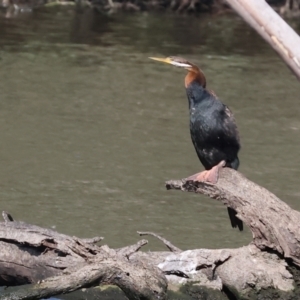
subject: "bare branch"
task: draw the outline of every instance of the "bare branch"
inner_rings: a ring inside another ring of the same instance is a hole
[[[166,182],[167,189],[173,189],[204,194],[212,198],[220,201],[225,205],[234,209],[238,212],[237,217],[241,219],[250,229],[253,235],[253,243],[259,248],[265,250],[271,249],[276,251],[281,254],[286,258],[291,258],[296,265],[300,266],[300,213],[292,209],[286,204],[269,191],[247,179],[240,173],[234,170],[227,168],[220,170],[220,176],[218,182],[214,185],[202,182],[187,181],[186,179],[178,180],[173,180]]]
[[[131,256],[134,253],[140,250],[141,247],[149,243],[148,242],[148,241],[143,239],[143,240],[138,241],[136,244],[132,245],[122,248],[116,250],[116,251],[119,255],[126,256],[127,258]]]
[[[178,253],[182,251],[182,250],[173,245],[173,244],[164,238],[160,236],[155,233],[151,232],[137,232],[140,236],[147,235],[153,236],[155,237],[164,243],[171,252]]]
[[[93,237],[95,238],[86,239],[82,239],[85,243],[90,244],[94,244],[98,243],[98,242],[103,240],[105,238],[103,237]]]
[[[296,32],[269,6],[265,0],[226,0],[238,14],[264,38],[273,48],[277,52],[298,78],[300,81],[300,38]]]
[[[2,214],[3,218],[5,222],[13,222],[14,221],[12,216],[8,213],[5,211],[3,211]]]
[[[35,299],[48,298],[60,294],[67,293],[86,287],[96,286],[103,282],[119,286],[124,292],[129,299],[165,299],[166,295],[165,293],[167,284],[166,280],[161,276],[161,272],[151,270],[151,277],[148,269],[131,264],[123,260],[112,258],[105,259],[101,256],[98,261],[95,261],[91,264],[85,266],[76,271],[69,274],[64,274],[60,276],[52,277],[41,281],[35,285],[25,286],[13,292],[3,293],[1,296],[1,300],[18,300]],[[159,279],[159,285],[154,284]]]

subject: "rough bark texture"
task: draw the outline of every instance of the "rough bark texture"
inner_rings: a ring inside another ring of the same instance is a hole
[[[5,222],[0,224],[0,285],[19,285],[29,283],[36,283],[36,284],[6,295],[2,295],[0,299],[38,299],[42,297],[46,298],[57,294],[66,293],[85,287],[96,286],[102,283],[118,285],[129,299],[165,299],[167,284],[166,279],[161,271],[156,267],[140,261],[130,262],[126,256],[134,251],[138,250],[146,241],[142,241],[135,245],[123,248],[120,252],[104,246],[101,247],[93,244],[101,239],[85,240],[67,236],[48,229],[20,222],[13,221],[4,213]]]
[[[172,275],[168,276],[168,281],[174,284],[185,283],[191,281],[198,281],[203,285],[215,289],[221,290],[226,286],[237,291],[241,294],[246,294],[255,287],[258,290],[265,288],[272,287],[284,291],[288,291],[293,290],[293,276],[286,270],[287,265],[284,261],[279,259],[277,255],[265,252],[262,252],[253,245],[249,245],[238,249],[219,249],[215,250],[205,249],[191,250],[185,251],[179,254],[175,253],[166,257],[165,260],[158,266],[163,270],[180,270],[190,277],[187,279]]]
[[[219,200],[227,206],[235,209],[238,214],[237,216],[249,227],[253,235],[253,244],[262,250],[273,250],[287,258],[292,259],[295,264],[300,266],[300,213],[292,209],[285,203],[270,192],[247,179],[241,174],[229,168],[223,168],[220,173],[220,177],[216,185],[212,185],[207,183],[202,183],[183,180],[168,181],[166,185],[168,189],[177,189],[204,194],[212,198]]]
[[[101,283],[108,283],[113,284],[121,288],[129,299],[163,299],[161,291],[163,287],[166,287],[166,282],[160,278],[162,272],[155,272],[153,267],[149,266],[144,268],[140,266],[129,263],[119,258],[117,259],[111,257],[103,259],[102,254],[100,257],[94,259],[92,264],[89,264],[81,268],[77,271],[70,273],[66,271],[62,275],[49,278],[27,288],[27,286],[12,293],[3,294],[0,298],[3,300],[8,300],[13,297],[14,300],[21,299],[31,299],[48,298],[49,296],[68,293],[76,290],[80,288],[95,286]],[[161,285],[157,291],[155,290],[157,284],[157,280]],[[157,292],[157,296],[153,293]]]
[[[83,240],[58,233],[54,231],[15,221],[7,214],[3,214],[5,222],[0,223],[0,271],[1,284],[12,284],[37,283],[33,286],[26,286],[22,289],[4,296],[0,299],[37,299],[71,291],[84,287],[96,286],[100,284],[113,284],[119,286],[129,299],[165,299],[167,284],[178,287],[182,285],[196,283],[217,291],[230,291],[230,294],[238,292],[246,300],[251,293],[271,288],[287,293],[293,291],[298,281],[288,268],[288,264],[299,266],[300,213],[292,209],[270,192],[247,179],[235,170],[225,168],[220,171],[219,181],[215,185],[184,180],[167,181],[166,188],[201,193],[218,200],[237,211],[239,218],[252,230],[253,240],[249,246],[236,249],[221,249],[215,250],[201,249],[182,251],[163,238],[151,232],[139,232],[140,235],[153,235],[161,240],[171,252],[137,252],[148,241],[142,240],[134,245],[115,250],[94,244],[102,238]],[[293,297],[288,299],[298,299],[299,295],[296,290]]]

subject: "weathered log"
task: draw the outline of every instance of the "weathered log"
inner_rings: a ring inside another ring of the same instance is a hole
[[[4,214],[5,222],[0,223],[0,276],[1,284],[15,284],[34,283],[13,294],[5,295],[6,299],[28,299],[36,299],[74,290],[84,287],[96,286],[100,284],[113,284],[119,286],[130,299],[165,299],[167,282],[171,285],[179,287],[186,283],[195,283],[219,291],[228,290],[232,292],[237,291],[246,299],[250,292],[270,288],[285,292],[293,290],[297,282],[288,268],[289,264],[300,265],[299,250],[300,232],[299,227],[300,213],[292,209],[270,192],[247,179],[235,170],[225,168],[220,171],[219,180],[215,185],[190,181],[185,179],[168,181],[166,184],[167,188],[204,194],[218,200],[237,211],[237,216],[252,230],[253,240],[250,245],[236,249],[219,249],[215,250],[201,249],[182,251],[165,239],[151,232],[140,232],[141,235],[150,234],[161,240],[172,252],[141,252],[137,251],[148,241],[142,240],[133,245],[114,250],[104,246],[99,246],[94,243],[102,238],[85,240],[61,234],[54,231],[15,221],[8,215]]]
[[[106,249],[109,250],[106,259],[101,255],[97,255],[91,263],[74,272],[65,271],[62,275],[53,277],[40,281],[36,284],[19,289],[17,291],[5,293],[0,296],[1,300],[37,299],[46,298],[54,295],[70,293],[81,288],[96,286],[102,283],[111,284],[115,285],[121,288],[125,294],[130,299],[165,299],[166,282],[159,271],[151,266],[143,266],[135,265],[112,255],[112,249]]]
[[[17,285],[29,283],[37,283],[32,286],[27,286],[15,292],[2,295],[0,299],[34,299],[47,298],[54,295],[70,292],[85,287],[97,286],[102,283],[118,285],[130,299],[165,299],[167,284],[166,279],[161,271],[156,267],[137,261],[131,264],[125,256],[139,249],[145,242],[144,240],[130,248],[126,247],[120,251],[116,251],[105,246],[94,245],[100,238],[85,240],[60,234],[52,230],[20,222],[14,221],[4,212],[5,223],[0,223],[0,285]]]
[[[87,263],[78,264],[77,258],[72,255],[66,255],[64,265],[74,264],[58,272],[59,276],[55,276],[44,280],[34,280],[37,284],[24,286],[24,288],[0,296],[0,300],[19,299],[38,299],[72,291],[80,288],[96,286],[102,283],[118,285],[125,292],[129,299],[164,299],[161,292],[167,284],[162,279],[160,272],[153,271],[157,266],[166,274],[169,284],[179,287],[186,283],[195,282],[199,285],[220,291],[225,288],[235,290],[244,295],[250,291],[271,287],[284,291],[292,291],[294,282],[292,276],[286,268],[288,264],[275,254],[260,251],[255,245],[251,245],[237,249],[222,249],[218,250],[200,249],[184,251],[166,252],[132,252],[146,242],[142,241],[134,245],[115,250],[110,249],[106,246],[96,246]],[[43,264],[42,268],[47,269],[49,262],[55,263],[55,257],[45,259],[41,258],[48,252],[54,251],[52,247],[38,255],[35,264],[29,263],[25,265],[35,274],[32,268],[38,264]],[[24,257],[17,258],[23,252],[17,253],[13,250],[14,262],[17,266]],[[74,242],[82,248],[82,242],[76,237]],[[150,295],[139,287],[146,285],[148,291],[151,291]],[[44,277],[46,273],[41,273],[40,278]],[[36,236],[38,227],[34,226]],[[79,249],[76,253],[81,257]],[[58,233],[53,232],[53,238]],[[69,237],[67,243],[73,239]],[[0,267],[3,276],[3,267]],[[24,222],[22,228],[26,228]],[[3,247],[7,247],[8,241]],[[57,260],[61,257],[57,254]],[[125,261],[123,255],[127,255]],[[140,270],[141,266],[143,270],[141,274]],[[161,287],[158,291],[156,286]],[[142,294],[137,293],[142,290]]]
[[[184,191],[199,193],[206,195],[214,199],[220,200],[223,204],[236,210],[238,214],[236,215],[252,230],[253,240],[253,244],[262,250],[273,250],[287,258],[291,259],[296,265],[300,266],[300,213],[294,210],[269,191],[247,179],[240,173],[229,168],[225,168],[221,170],[218,182],[214,185],[207,183],[203,183],[184,180],[169,181],[166,183],[167,189],[178,189]]]
[[[202,285],[214,289],[222,290],[226,287],[238,291],[239,294],[244,295],[248,293],[253,289],[258,290],[272,287],[284,291],[290,291],[294,289],[293,283],[294,283],[293,277],[287,269],[287,263],[275,254],[260,251],[254,244],[236,249],[203,249],[189,250],[179,253],[174,253],[167,256],[158,266],[164,271],[171,270],[179,270],[189,277],[187,278],[182,278],[172,275],[167,276],[169,283],[177,284],[181,284],[189,282],[198,282]]]

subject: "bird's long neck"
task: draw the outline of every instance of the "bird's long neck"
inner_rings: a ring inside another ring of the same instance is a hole
[[[208,91],[206,89],[206,79],[204,73],[198,67],[193,65],[188,71],[188,73],[185,78],[185,84],[187,95],[189,102],[190,113],[193,114],[196,107],[199,107],[199,105],[203,106],[204,105],[210,105],[204,100],[210,99],[210,95]]]
[[[192,66],[192,67],[189,71],[185,78],[185,87],[187,88],[192,82],[196,82],[202,86],[204,89],[206,86],[206,79],[204,73],[196,66]]]

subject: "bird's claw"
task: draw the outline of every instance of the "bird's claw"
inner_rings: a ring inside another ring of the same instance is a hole
[[[219,170],[226,165],[226,163],[225,161],[221,161],[218,165],[214,166],[212,169],[204,171],[201,172],[188,177],[187,180],[202,182],[208,182],[206,183],[216,184],[218,180],[219,176]]]

